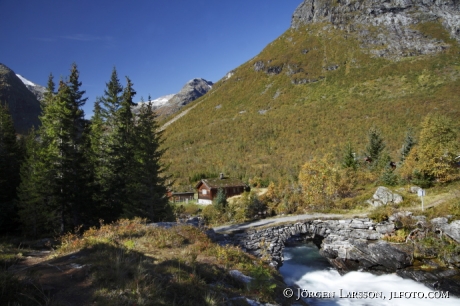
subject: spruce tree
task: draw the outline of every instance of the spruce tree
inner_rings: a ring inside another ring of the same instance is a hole
[[[90,202],[90,196],[87,191],[90,177],[90,173],[88,167],[87,153],[88,147],[88,130],[86,122],[84,118],[84,112],[82,108],[88,99],[83,97],[86,91],[81,90],[82,82],[79,80],[80,74],[77,66],[74,62],[71,67],[69,79],[66,83],[70,92],[70,103],[72,124],[71,127],[71,144],[74,148],[70,152],[71,156],[70,177],[69,193],[71,196],[69,203],[71,211],[72,223],[75,228],[83,222],[82,217]]]
[[[219,188],[216,196],[214,200],[213,199],[213,204],[216,209],[221,212],[225,211],[225,209],[228,203],[227,200],[225,191],[223,188]]]
[[[134,146],[136,141],[134,131],[134,117],[130,108],[134,105],[133,98],[136,93],[133,88],[133,85],[130,79],[126,77],[127,83],[123,91],[121,103],[116,115],[116,125],[114,130],[112,148],[113,158],[112,163],[112,169],[115,171],[116,179],[113,183],[114,192],[117,196],[117,199],[120,203],[123,211],[123,215],[130,216],[127,212],[133,199],[133,186],[135,178],[132,173],[135,169]]]
[[[8,110],[7,106],[0,102],[0,212],[0,233],[15,231],[17,225],[15,221],[17,213],[17,209],[15,204],[16,194],[16,190],[20,182],[19,171],[22,155],[20,144],[17,140],[13,122]]]
[[[25,138],[25,147],[26,155],[25,159],[21,165],[20,170],[21,183],[18,189],[18,193],[19,201],[18,200],[19,217],[24,234],[35,237],[39,236],[44,233],[53,232],[52,220],[54,219],[53,212],[47,204],[46,197],[47,185],[48,181],[45,180],[45,170],[39,159],[40,142],[37,140],[38,136],[36,131],[32,130]]]
[[[368,132],[368,144],[366,148],[366,154],[371,160],[371,164],[373,165],[377,165],[382,152],[385,148],[385,144],[380,132],[377,128],[373,127],[371,127]]]
[[[401,163],[402,162],[403,162],[409,154],[412,148],[416,145],[416,141],[414,136],[413,135],[412,129],[409,129],[406,133],[405,137],[404,142],[400,151],[401,158],[400,156]]]
[[[101,211],[103,211],[103,218],[107,221],[113,221],[120,217],[130,204],[129,203],[132,199],[132,187],[134,159],[133,147],[134,145],[134,118],[130,108],[134,104],[132,100],[135,94],[131,81],[127,77],[127,84],[124,90],[119,81],[115,67],[112,72],[111,80],[106,85],[105,94],[97,105],[101,109],[95,112],[96,117],[93,119],[95,126],[91,128],[91,145],[93,149],[97,149],[97,155],[101,158],[97,162],[96,179],[100,193],[98,200],[101,206]]]
[[[144,217],[151,221],[163,221],[172,219],[173,216],[171,207],[166,196],[167,190],[166,182],[167,178],[164,174],[165,169],[161,163],[161,158],[165,150],[159,148],[162,143],[162,132],[158,131],[159,127],[156,115],[148,97],[149,103],[143,104],[141,108],[135,129],[135,146],[134,150],[135,162],[134,172],[133,174],[135,191],[132,203],[125,211],[125,215]]]
[[[85,200],[84,194],[87,177],[85,173],[83,145],[84,125],[83,113],[81,107],[86,99],[82,99],[84,92],[80,90],[79,73],[74,63],[71,70],[70,82],[60,81],[58,91],[54,94],[54,83],[51,74],[48,83],[48,87],[42,107],[41,126],[38,132],[38,145],[28,145],[28,158],[23,173],[25,184],[40,181],[40,189],[34,191],[32,185],[24,186],[21,190],[22,210],[27,211],[30,207],[28,194],[32,197],[36,196],[38,200],[33,200],[41,211],[46,212],[46,217],[51,225],[51,230],[62,233],[72,226],[78,226],[81,221],[82,205]],[[23,219],[23,224],[28,221]],[[21,216],[25,216],[24,211]]]
[[[44,233],[54,232],[56,227],[55,220],[57,219],[56,212],[51,207],[50,185],[54,178],[52,171],[49,171],[46,161],[47,154],[46,150],[49,140],[45,135],[42,135],[43,127],[38,131],[32,130],[26,138],[25,143],[25,157],[24,161],[21,165],[20,172],[21,182],[18,191],[19,203],[18,201],[19,214],[19,218],[22,225],[23,232],[28,235],[34,236],[38,236]],[[42,112],[41,121],[47,110],[48,106],[54,104],[55,94],[55,86],[52,74],[50,74],[48,79],[47,88],[41,104]]]
[[[358,162],[356,159],[354,151],[352,146],[350,142],[348,142],[345,148],[345,150],[342,162],[342,167],[346,169],[346,168],[350,168],[354,170],[356,170],[358,167]]]

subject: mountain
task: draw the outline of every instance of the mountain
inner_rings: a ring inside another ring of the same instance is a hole
[[[200,78],[195,78],[186,83],[181,90],[177,94],[167,95],[156,99],[151,101],[154,108],[160,117],[165,117],[173,114],[178,111],[183,107],[207,93],[212,87],[213,83],[204,79]],[[133,107],[133,113],[137,114],[140,110],[141,105],[142,107],[142,101]]]
[[[171,95],[166,95],[150,101],[152,104],[153,109],[157,109],[160,108],[166,104],[174,95],[175,94],[169,94]],[[137,115],[137,113],[138,115],[143,104],[148,103],[149,102],[138,102],[137,104],[132,107],[132,112]]]
[[[8,107],[14,123],[15,128],[17,133],[24,134],[28,132],[33,127],[37,128],[40,122],[38,117],[41,112],[40,104],[36,96],[32,93],[15,73],[8,67],[0,63],[0,103],[6,103]]]
[[[45,91],[46,93],[46,89],[45,87],[34,83],[25,78],[18,74],[16,74],[16,75],[32,93],[36,96],[37,100],[41,101],[43,98]]]
[[[290,28],[249,61],[234,69],[215,84],[210,92],[171,117],[164,132],[166,153],[165,161],[169,166],[169,172],[179,185],[190,185],[197,177],[221,173],[245,179],[259,177],[267,180],[296,179],[302,164],[316,156],[332,153],[337,159],[341,158],[346,143],[350,141],[358,156],[362,156],[367,142],[367,132],[373,126],[381,130],[390,156],[396,160],[406,132],[410,127],[417,133],[422,118],[433,112],[443,113],[455,120],[460,118],[460,77],[459,44],[460,4],[456,1],[406,0],[335,1],[329,0],[309,0],[301,3],[293,14]]]

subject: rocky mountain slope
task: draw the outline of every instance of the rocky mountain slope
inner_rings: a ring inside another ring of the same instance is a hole
[[[36,96],[37,100],[41,101],[43,98],[45,91],[46,93],[46,89],[45,87],[34,83],[25,78],[18,74],[16,74],[16,75],[32,93]]]
[[[291,27],[252,59],[238,67],[214,85],[211,92],[198,100],[193,108],[186,106],[182,111],[191,111],[165,128],[166,159],[171,173],[179,184],[190,184],[194,177],[224,172],[231,176],[246,178],[257,176],[269,179],[295,179],[302,164],[313,157],[329,152],[340,159],[346,142],[351,142],[358,156],[362,155],[366,145],[367,132],[372,125],[381,130],[391,157],[397,159],[407,128],[418,131],[421,118],[432,112],[438,112],[455,119],[460,118],[460,63],[458,56],[460,51],[457,31],[460,12],[459,3],[452,1],[350,1],[311,0],[302,2],[293,14]]]
[[[26,133],[33,127],[38,127],[39,123],[39,119],[38,117],[41,111],[40,104],[36,96],[32,93],[15,73],[8,67],[0,63],[0,102],[7,104],[13,120],[16,132],[22,134]]]
[[[422,31],[415,29],[414,26],[420,23],[433,22],[440,22],[453,38],[460,41],[460,24],[459,3],[455,1],[423,0],[375,0],[367,1],[314,0],[305,1],[297,8],[292,17],[291,28],[298,29],[308,24],[323,23],[328,23],[336,28],[346,31],[356,33],[362,44],[362,48],[368,49],[369,53],[375,56],[391,58],[437,53],[449,47],[448,43],[442,40],[425,35]]]
[[[200,78],[195,78],[186,83],[182,89],[176,94],[163,96],[151,101],[154,108],[159,115],[165,117],[173,114],[180,110],[183,107],[207,93],[212,87],[213,83],[204,79]],[[136,115],[140,110],[142,103],[138,103],[137,105],[133,107],[133,111]]]

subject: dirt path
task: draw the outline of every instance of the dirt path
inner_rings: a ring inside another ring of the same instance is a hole
[[[164,124],[160,129],[161,132],[163,130],[171,124],[178,120],[179,119],[184,116],[191,110],[201,103],[202,102],[200,102],[187,109],[183,111],[172,119]]]
[[[308,214],[289,216],[270,218],[249,222],[239,224],[235,224],[219,226],[213,228],[215,232],[220,233],[230,233],[236,231],[252,228],[257,228],[267,226],[273,226],[278,225],[284,223],[292,222],[292,223],[296,222],[312,220],[319,219],[334,219],[356,217],[365,217],[368,215],[366,213],[349,215],[345,214],[332,214],[316,213]]]

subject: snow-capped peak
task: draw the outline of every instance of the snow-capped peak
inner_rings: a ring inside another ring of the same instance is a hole
[[[36,84],[30,81],[18,74],[15,75],[26,85],[33,86],[37,86]]]
[[[149,101],[151,102],[153,107],[156,108],[162,106],[168,102],[174,95],[175,94],[170,94],[168,95],[162,96],[153,100]],[[143,103],[141,102],[136,103],[140,106],[144,103],[148,103],[148,101],[144,101]]]

